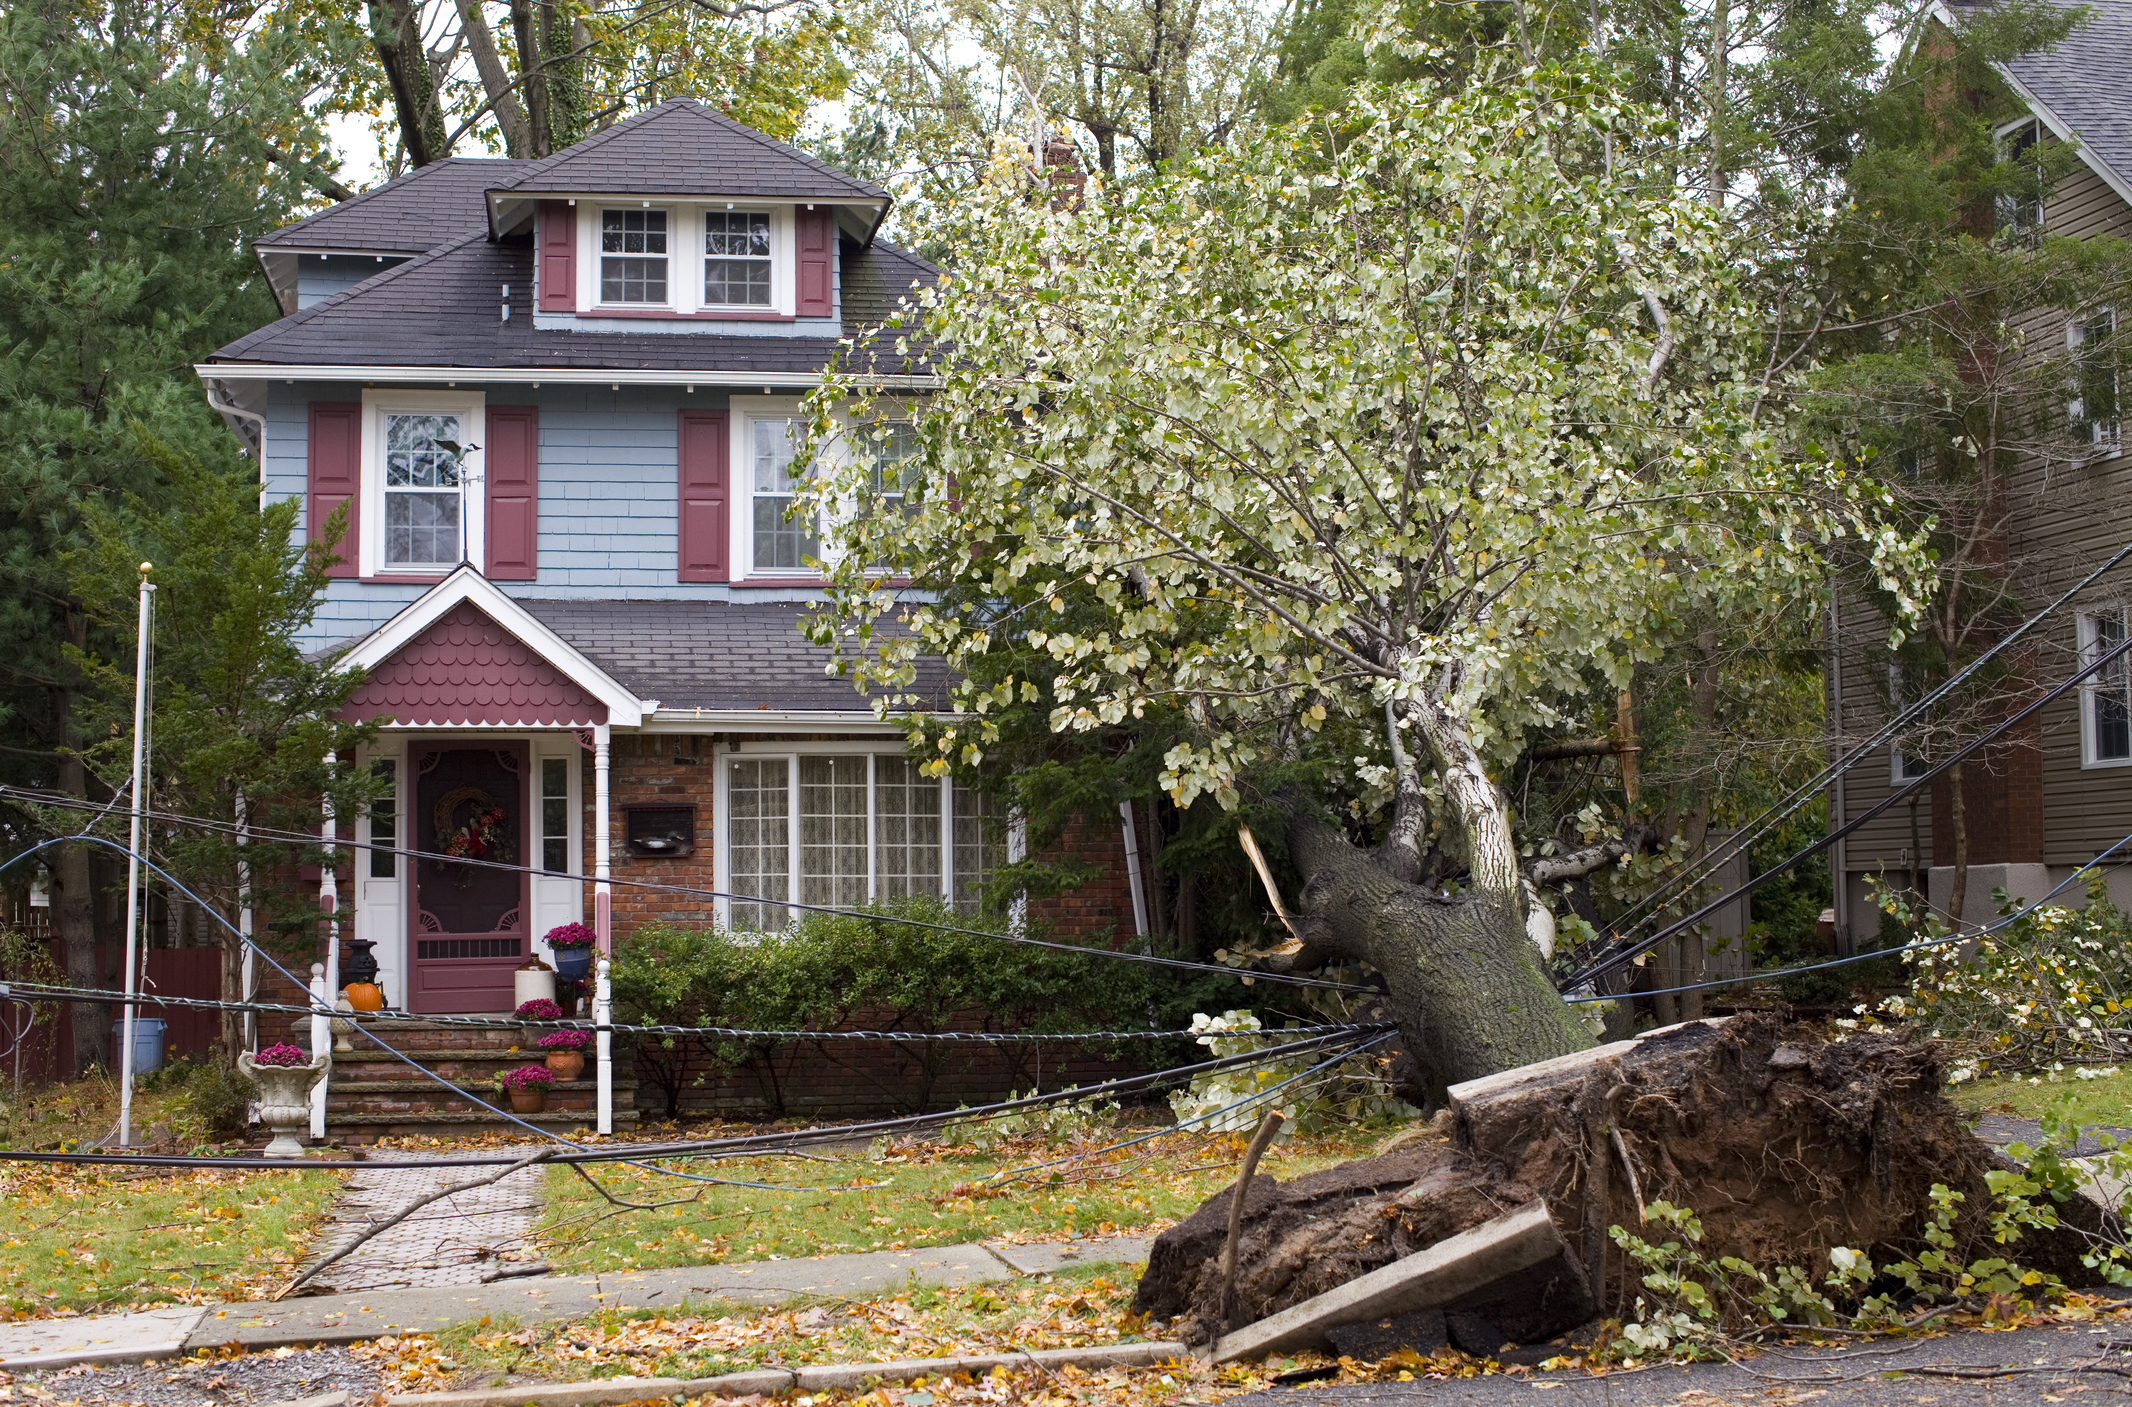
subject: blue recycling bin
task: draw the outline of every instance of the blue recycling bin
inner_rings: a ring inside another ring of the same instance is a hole
[[[163,1066],[166,1023],[163,1019],[137,1016],[134,1022],[134,1073],[138,1075],[155,1072]],[[114,1051],[120,1051],[123,1045],[125,1024],[123,1018],[112,1025],[112,1042]]]

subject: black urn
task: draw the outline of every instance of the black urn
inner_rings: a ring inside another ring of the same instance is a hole
[[[346,951],[342,959],[340,977],[343,985],[375,984],[379,971],[379,965],[371,950],[376,946],[374,940],[350,939],[345,942]]]

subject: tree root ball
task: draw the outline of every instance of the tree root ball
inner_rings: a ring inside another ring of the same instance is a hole
[[[1822,1030],[1760,1014],[1674,1027],[1454,1088],[1450,1117],[1402,1136],[1383,1154],[1291,1180],[1256,1177],[1246,1193],[1232,1313],[1222,1316],[1221,1262],[1234,1185],[1156,1240],[1133,1306],[1196,1347],[1541,1197],[1571,1254],[1445,1307],[1486,1313],[1516,1343],[1550,1337],[1595,1315],[1631,1309],[1641,1274],[1611,1242],[1609,1227],[1639,1228],[1639,1206],[1662,1199],[1700,1214],[1706,1255],[1738,1257],[1763,1269],[1798,1264],[1819,1278],[1838,1244],[1866,1251],[1878,1262],[1919,1252],[1936,1182],[1965,1195],[1956,1233],[1963,1257],[1987,1254],[1992,1152],[1974,1138],[1943,1094],[1943,1069],[1932,1047],[1886,1035],[1855,1034],[1832,1040]],[[2075,1284],[2095,1282],[2079,1263],[2078,1233],[2027,1234],[2011,1255]]]

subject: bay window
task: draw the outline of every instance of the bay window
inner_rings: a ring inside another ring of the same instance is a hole
[[[1004,810],[997,798],[945,779],[923,776],[918,763],[898,753],[847,751],[784,754],[738,753],[722,759],[719,786],[725,843],[719,850],[730,928],[764,932],[784,927],[797,915],[788,902],[843,909],[875,901],[934,895],[967,912],[980,907],[981,892],[1006,860]]]

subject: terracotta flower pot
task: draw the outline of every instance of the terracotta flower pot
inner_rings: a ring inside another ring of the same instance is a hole
[[[582,1049],[558,1049],[547,1052],[545,1056],[546,1067],[555,1074],[558,1080],[576,1080],[581,1076],[585,1063],[585,1056]]]
[[[520,1114],[544,1112],[547,1090],[545,1086],[532,1086],[524,1088],[516,1088],[508,1090],[510,1105],[513,1112]]]

